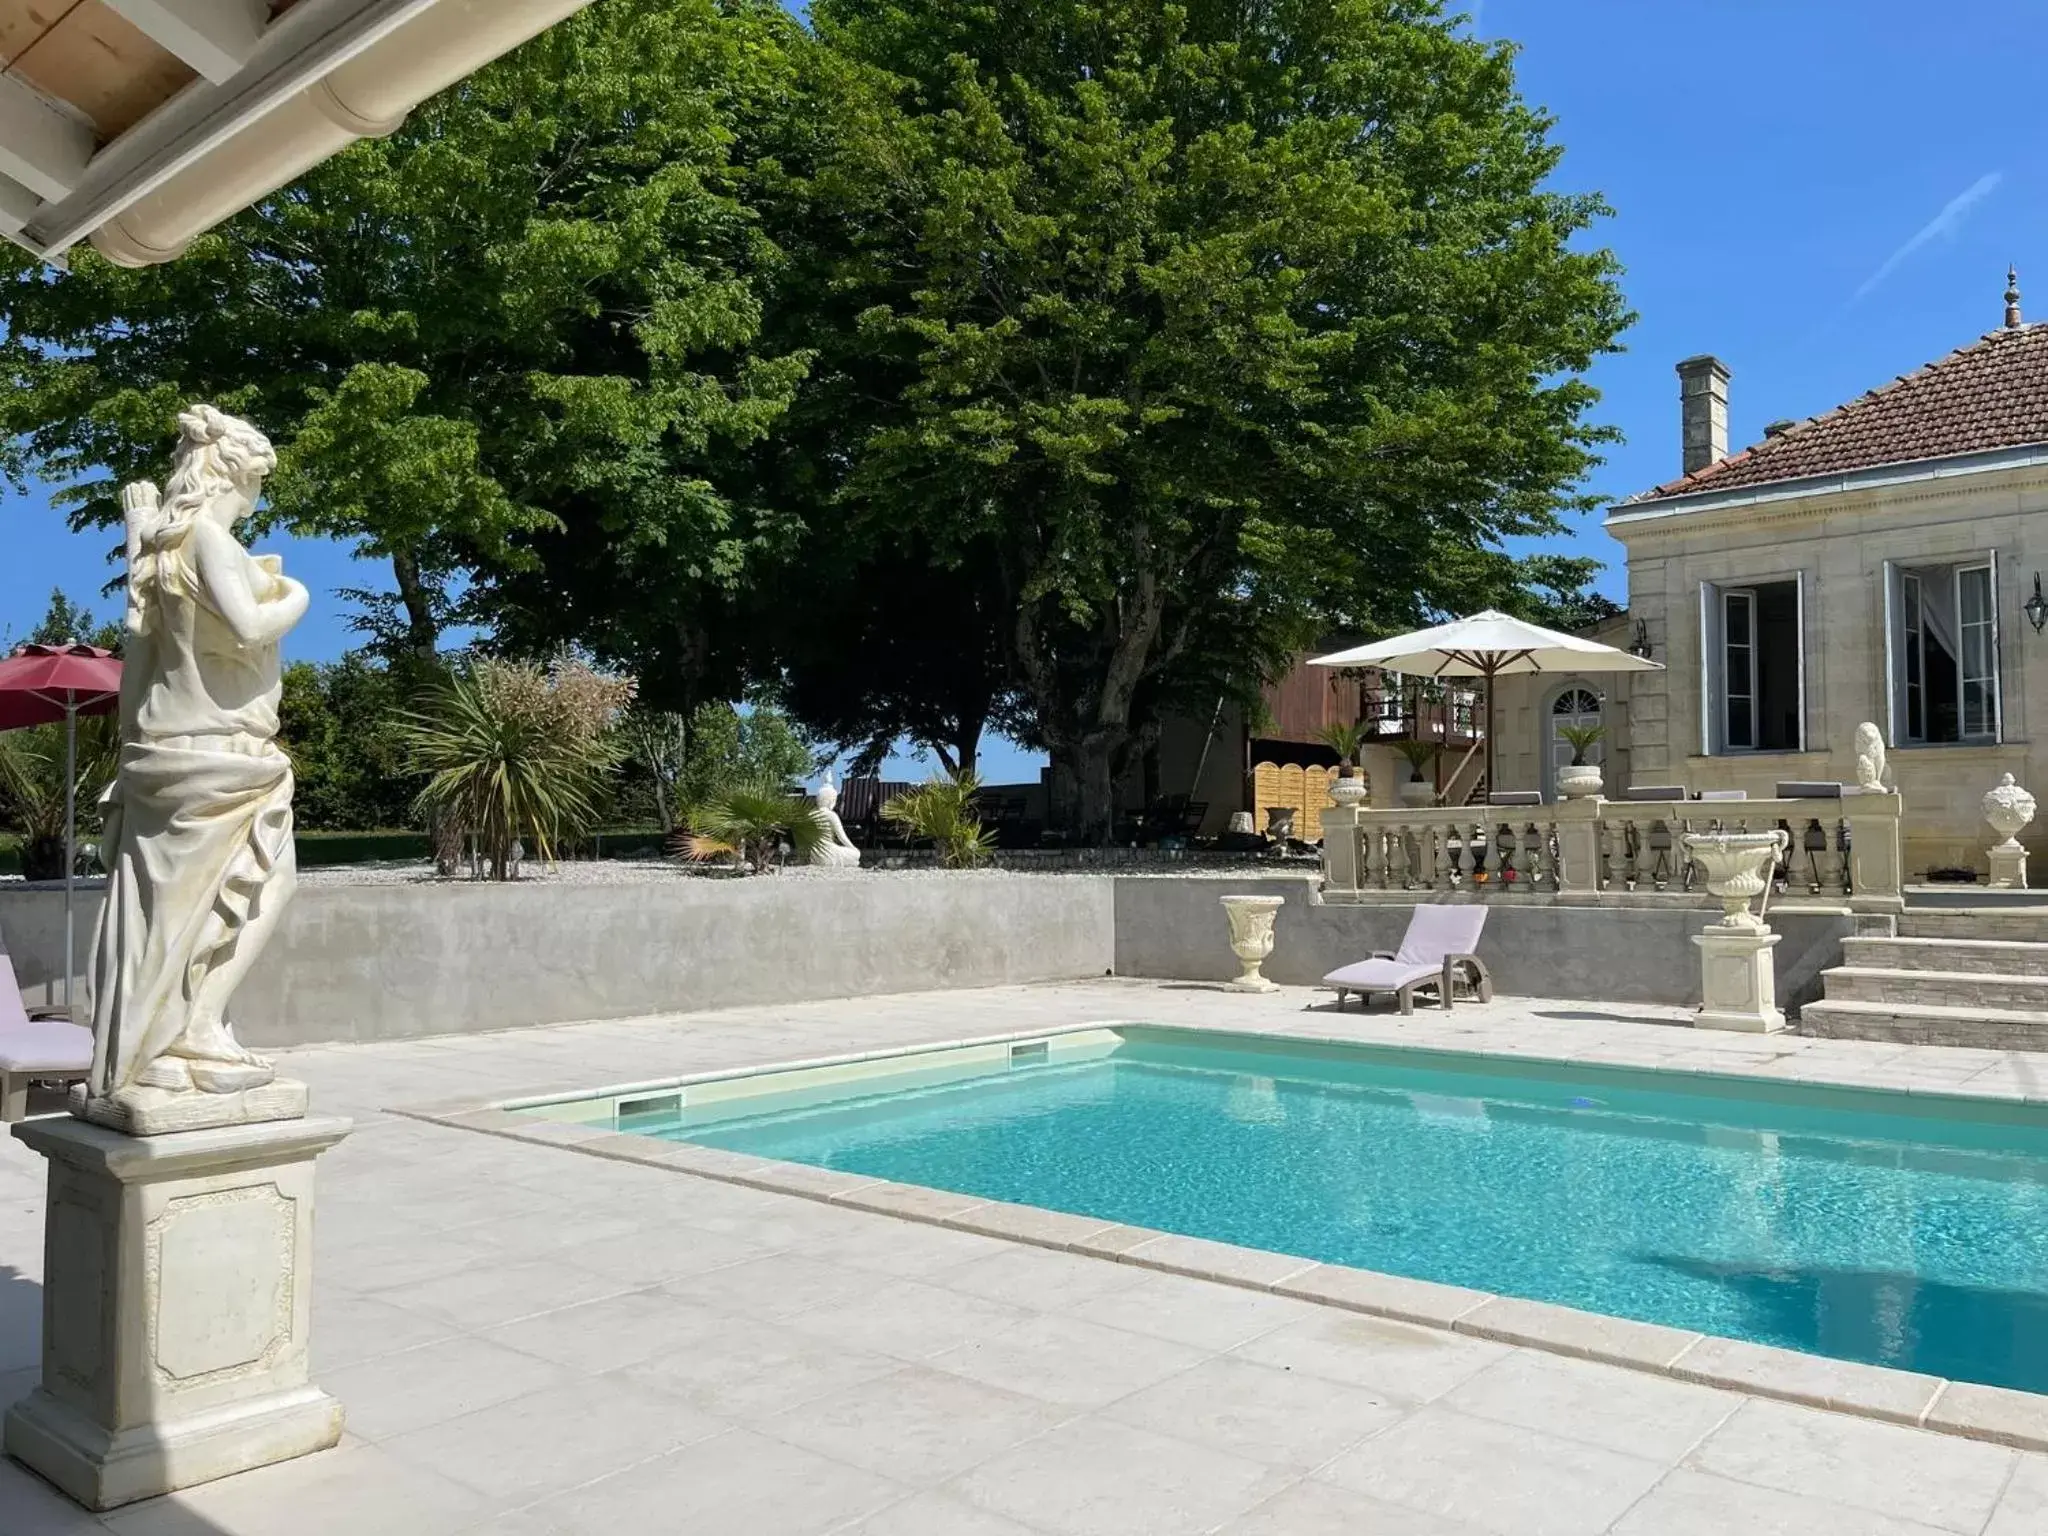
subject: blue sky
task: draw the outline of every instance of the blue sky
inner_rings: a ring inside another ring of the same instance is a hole
[[[1481,36],[1517,42],[1523,94],[1555,115],[1566,154],[1556,185],[1602,191],[1617,211],[1598,236],[1622,258],[1626,296],[1639,317],[1620,354],[1600,361],[1592,377],[1605,395],[1599,413],[1627,436],[1590,480],[1592,490],[1613,500],[1677,473],[1678,405],[1673,362],[1711,351],[1731,366],[1731,443],[1754,442],[1768,420],[1820,412],[1965,343],[2000,323],[2006,264],[2016,262],[2034,313],[2048,319],[2048,168],[2037,152],[2048,136],[2048,93],[2026,89],[2013,70],[2048,44],[2048,11],[2029,5],[1949,6],[1906,0],[1479,0],[1468,6]],[[17,634],[35,621],[53,584],[83,597],[106,580],[108,535],[70,535],[44,497],[7,495],[0,511],[10,557],[0,564],[0,622]],[[352,643],[336,587],[384,585],[382,571],[356,568],[342,545],[298,541],[284,546],[290,568],[315,590],[315,609],[292,640],[297,656],[331,658]],[[1620,552],[1593,518],[1564,542],[1610,563],[1602,588],[1621,596]],[[994,743],[985,768],[995,779],[1036,776],[1036,760]]]

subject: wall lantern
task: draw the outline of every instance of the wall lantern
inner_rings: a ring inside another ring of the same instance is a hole
[[[2024,605],[2024,612],[2038,635],[2042,632],[2044,625],[2048,625],[2048,598],[2044,598],[2040,574],[2038,570],[2034,575],[2033,593]]]
[[[1632,642],[1629,648],[1630,653],[1642,659],[1651,659],[1652,649],[1647,627],[1647,620],[1639,618],[1636,622]],[[2043,612],[2044,619],[2048,619],[2048,604],[2044,604]],[[2030,604],[2028,611],[2031,616],[2034,611]],[[2041,625],[2038,621],[2035,628],[2040,629]],[[2037,596],[2039,586],[2037,573]]]

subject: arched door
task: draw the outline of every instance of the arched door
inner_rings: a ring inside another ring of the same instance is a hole
[[[1576,686],[1562,690],[1552,702],[1548,717],[1544,791],[1547,801],[1557,799],[1557,771],[1572,763],[1576,751],[1563,733],[1566,727],[1591,726],[1603,724],[1602,700],[1598,694],[1587,688]],[[1587,748],[1584,753],[1585,762],[1597,764],[1604,761],[1604,740]]]

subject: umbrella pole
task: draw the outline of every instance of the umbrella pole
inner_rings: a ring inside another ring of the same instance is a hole
[[[1489,800],[1499,786],[1495,781],[1495,734],[1494,730],[1495,700],[1495,674],[1490,670],[1486,675],[1485,757],[1485,780]]]
[[[73,998],[73,974],[75,969],[74,920],[76,755],[76,700],[74,694],[66,694],[66,819],[64,890],[65,918],[64,968],[64,1002],[67,1018],[71,1017]]]

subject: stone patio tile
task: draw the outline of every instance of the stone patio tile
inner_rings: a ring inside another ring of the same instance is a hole
[[[1130,1248],[1121,1261],[1141,1267],[1204,1278],[1222,1279],[1259,1288],[1273,1287],[1318,1266],[1314,1260],[1176,1234],[1165,1234]]]
[[[836,1235],[802,1250],[808,1256],[900,1278],[927,1278],[980,1258],[1023,1251],[1007,1240],[918,1222],[877,1220],[864,1224],[858,1232]]]
[[[930,1276],[931,1284],[1024,1308],[1046,1312],[1066,1310],[1105,1295],[1145,1283],[1146,1275],[1110,1260],[1008,1243],[1000,1251]]]
[[[1828,1500],[1948,1530],[1977,1533],[1985,1524],[2017,1453],[2004,1448],[1784,1403],[1752,1400],[1686,1459],[1692,1468],[1749,1483]]]
[[[730,1425],[677,1399],[614,1376],[601,1376],[543,1390],[382,1442],[383,1448],[406,1461],[471,1488],[498,1505],[516,1508],[727,1431]]]
[[[1135,1285],[1098,1296],[1072,1309],[1071,1315],[1079,1319],[1213,1351],[1226,1351],[1288,1324],[1328,1315],[1323,1310],[1302,1301],[1160,1273],[1143,1274]]]
[[[316,1285],[312,1306],[311,1345],[316,1378],[335,1368],[377,1358],[455,1336],[464,1329],[443,1320],[395,1306],[378,1298]]]
[[[1951,1382],[1946,1385],[1923,1420],[1924,1426],[1958,1431],[1969,1436],[2036,1451],[2048,1450],[2048,1395],[1960,1382]]]
[[[1843,1408],[1908,1425],[1917,1424],[1940,1385],[1939,1378],[1764,1346],[1744,1341],[1707,1336],[1671,1364],[1672,1375],[1685,1379],[1820,1407]]]
[[[1100,1412],[1107,1417],[1271,1465],[1307,1470],[1322,1464],[1355,1443],[1394,1424],[1406,1410],[1371,1392],[1301,1373],[1220,1356],[1113,1403]]]
[[[1326,1311],[1320,1315],[1271,1331],[1231,1351],[1236,1358],[1309,1373],[1386,1394],[1398,1401],[1421,1403],[1435,1399],[1506,1355],[1510,1346],[1399,1322],[1355,1314]]]
[[[2022,1456],[1982,1536],[2037,1536],[2048,1529],[2048,1457]]]
[[[1518,1298],[1498,1297],[1459,1317],[1453,1326],[1460,1332],[1616,1364],[1663,1369],[1701,1341],[1700,1333]]]
[[[892,1284],[887,1276],[794,1253],[784,1252],[668,1282],[662,1289],[678,1298],[725,1312],[766,1321],[780,1321],[815,1307],[871,1295]]]
[[[1456,1387],[1441,1400],[1460,1412],[1542,1431],[1641,1456],[1675,1462],[1743,1404],[1740,1396],[1652,1375],[1529,1350],[1519,1350]]]
[[[623,1282],[591,1272],[562,1261],[535,1260],[530,1262],[485,1264],[431,1280],[388,1288],[375,1293],[377,1300],[455,1326],[475,1330],[618,1293],[628,1288]]]
[[[485,1239],[443,1232],[422,1232],[364,1244],[340,1244],[330,1241],[316,1227],[315,1264],[320,1283],[366,1293],[438,1279],[475,1266],[502,1262],[502,1251]]]
[[[771,1250],[737,1236],[676,1225],[650,1224],[644,1214],[623,1231],[600,1241],[565,1245],[558,1251],[563,1259],[581,1269],[634,1287],[658,1285],[769,1256]]]
[[[757,1424],[761,1432],[918,1488],[939,1483],[1023,1442],[1036,1438],[1071,1416],[1071,1411],[954,1375],[913,1366],[794,1408]]]
[[[1511,1536],[1589,1536],[1603,1531],[1658,1482],[1666,1470],[1663,1463],[1457,1413],[1440,1405],[1419,1410],[1383,1434],[1349,1450],[1317,1475],[1360,1493]]]
[[[348,1431],[373,1441],[427,1427],[537,1390],[567,1383],[575,1374],[561,1366],[474,1336],[458,1337],[324,1373],[318,1385],[344,1404]]]
[[[1023,1308],[915,1280],[897,1280],[848,1300],[817,1307],[787,1319],[787,1326],[822,1340],[850,1345],[913,1363],[967,1342],[997,1334],[1032,1315]]]
[[[105,1526],[58,1491],[10,1459],[0,1455],[0,1528],[9,1536],[103,1536]]]
[[[991,1200],[959,1215],[947,1218],[947,1224],[968,1231],[1055,1247],[1066,1247],[1104,1232],[1116,1224],[1097,1219],[1046,1209]]]
[[[1403,1320],[1448,1327],[1454,1320],[1493,1299],[1487,1292],[1343,1266],[1318,1264],[1275,1283],[1273,1290],[1278,1294]]]
[[[712,1334],[627,1367],[622,1374],[639,1383],[677,1396],[717,1416],[750,1422],[769,1417],[801,1404],[901,1369],[902,1361],[800,1333],[785,1325],[735,1317]]]
[[[935,1355],[927,1363],[932,1367],[1062,1406],[1097,1407],[1202,1362],[1207,1352],[1179,1344],[1115,1330],[1063,1316],[1037,1316],[987,1338],[972,1341]]]
[[[655,1290],[634,1290],[524,1318],[482,1332],[481,1337],[582,1373],[602,1373],[630,1366],[724,1330],[732,1321],[724,1315]]]
[[[1043,1536],[1039,1531],[993,1513],[979,1509],[944,1492],[924,1492],[892,1506],[834,1536]]]
[[[1220,1527],[1215,1536],[1491,1536],[1481,1527],[1377,1500],[1313,1479],[1294,1485],[1251,1512]]]
[[[1672,1473],[1612,1527],[1612,1536],[1767,1536],[1944,1536],[1940,1529],[1829,1501],[1747,1484],[1680,1468]]]
[[[368,1533],[403,1532],[407,1536],[444,1536],[474,1522],[490,1503],[468,1488],[406,1462],[379,1447],[358,1443],[207,1484],[111,1513],[104,1524],[119,1536],[364,1536]]]
[[[978,1506],[1061,1536],[1177,1536],[1210,1530],[1264,1501],[1294,1479],[1293,1475],[1215,1450],[1102,1419],[1090,1418],[1065,1425],[964,1475],[949,1488]]]
[[[820,1536],[893,1504],[912,1491],[866,1471],[746,1430],[734,1430],[544,1501],[528,1512],[575,1536],[617,1536],[630,1532],[682,1532],[721,1536]]]

